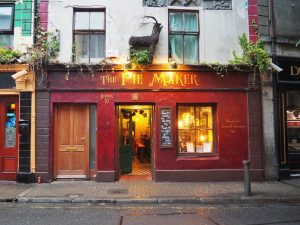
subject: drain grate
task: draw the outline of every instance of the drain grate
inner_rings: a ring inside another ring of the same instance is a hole
[[[128,194],[128,189],[108,189],[107,193],[110,194]]]

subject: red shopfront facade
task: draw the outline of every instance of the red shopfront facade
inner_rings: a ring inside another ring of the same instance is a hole
[[[37,176],[43,176],[45,181],[63,178],[94,179],[98,181],[117,181],[127,175],[137,179],[139,175],[143,176],[143,169],[136,169],[140,166],[148,166],[147,178],[158,181],[230,181],[243,179],[243,160],[251,160],[251,174],[253,180],[263,180],[261,136],[261,102],[259,89],[251,87],[248,80],[252,80],[251,73],[233,71],[222,77],[217,75],[215,71],[202,67],[172,70],[152,69],[145,71],[133,71],[113,70],[95,71],[92,76],[88,71],[79,72],[78,68],[68,71],[49,68],[48,75],[48,88],[37,92],[48,96],[49,105],[49,143],[48,154],[37,153],[43,163],[47,161],[45,171]],[[47,140],[41,143],[37,137],[37,146],[45,146]],[[37,168],[44,168],[41,164],[37,161]],[[42,105],[46,102],[40,100]]]

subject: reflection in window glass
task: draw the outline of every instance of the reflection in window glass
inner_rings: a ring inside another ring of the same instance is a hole
[[[104,28],[104,12],[91,12],[90,15],[90,29],[97,30],[103,30]]]
[[[11,31],[12,29],[12,15],[13,7],[11,6],[0,6],[0,30],[3,31]]]
[[[14,103],[7,103],[6,106],[5,125],[5,147],[15,147],[16,145],[16,104]]]
[[[206,154],[213,153],[214,146],[213,145],[214,138],[213,131],[213,110],[211,106],[178,106],[178,149],[179,153],[199,153]]]

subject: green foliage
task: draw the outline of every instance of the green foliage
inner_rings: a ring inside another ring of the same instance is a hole
[[[0,47],[0,64],[5,64],[14,62],[16,59],[20,58],[21,54],[19,51],[12,50],[8,48]]]
[[[147,65],[152,63],[152,58],[151,54],[149,50],[139,50],[132,48],[130,48],[130,55],[129,53],[130,60],[133,64],[142,65]]]
[[[245,33],[240,37],[239,38],[239,43],[243,51],[242,56],[238,56],[235,51],[233,51],[233,55],[234,59],[229,62],[234,65],[240,64],[253,65],[255,69],[257,68],[261,74],[265,72],[269,69],[270,63],[270,59],[268,54],[266,50],[265,50],[262,42],[258,40],[256,43],[251,42],[253,41],[248,41],[246,34]]]
[[[55,59],[58,57],[60,46],[59,37],[50,32],[47,32],[43,27],[39,26],[38,26],[35,31],[37,40],[33,47],[31,56],[33,63],[44,63],[48,61],[50,59]]]
[[[55,35],[51,35],[50,40],[48,44],[49,50],[49,56],[52,58],[57,59],[58,55],[59,55],[60,45],[59,37]]]

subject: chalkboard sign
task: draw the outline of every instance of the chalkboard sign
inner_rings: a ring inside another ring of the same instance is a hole
[[[171,147],[173,146],[172,133],[172,113],[171,108],[161,108],[160,111],[160,147],[164,148],[165,147]]]

